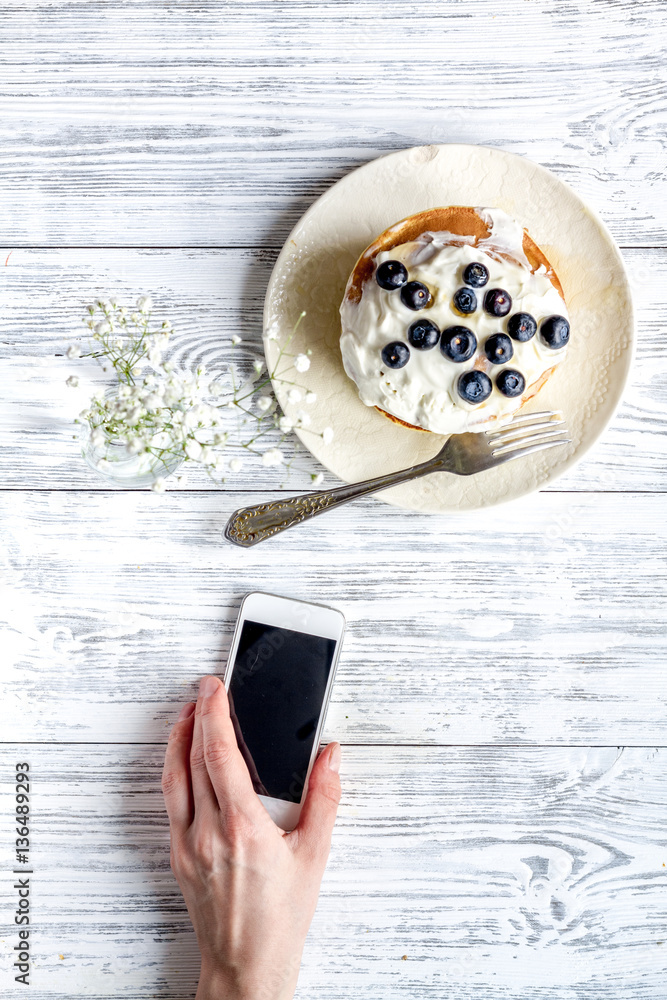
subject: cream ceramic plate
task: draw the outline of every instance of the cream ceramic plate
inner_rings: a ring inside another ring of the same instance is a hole
[[[500,207],[521,223],[544,251],[561,280],[572,323],[568,354],[544,387],[521,411],[562,410],[572,443],[465,478],[437,473],[378,494],[378,499],[413,510],[436,512],[474,510],[518,498],[549,483],[580,459],[605,429],[620,400],[632,359],[635,327],[628,280],[619,252],[605,226],[567,185],[543,167],[516,155],[482,146],[445,144],[416,147],[386,155],[355,170],[336,183],[311,206],[291,233],[276,263],[267,290],[264,314],[264,346],[270,370],[303,309],[305,313],[289,353],[311,349],[311,368],[304,374],[291,373],[295,381],[318,394],[315,404],[289,403],[286,384],[275,380],[274,389],[284,413],[294,418],[299,409],[309,410],[312,431],[332,427],[335,434],[330,444],[308,430],[297,431],[304,444],[325,467],[349,483],[411,466],[436,454],[446,438],[396,425],[360,401],[355,385],[344,372],[339,347],[340,326],[339,307],[349,275],[360,253],[384,228],[413,213],[438,206],[457,205]],[[289,368],[284,357],[279,370]]]

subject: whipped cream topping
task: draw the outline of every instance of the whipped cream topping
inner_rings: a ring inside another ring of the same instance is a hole
[[[368,406],[377,406],[404,421],[439,434],[461,433],[507,422],[522,403],[532,384],[566,356],[567,346],[554,350],[542,342],[539,331],[541,322],[554,314],[568,318],[567,307],[542,266],[533,273],[523,250],[523,229],[509,216],[499,209],[477,208],[478,213],[489,227],[489,235],[475,244],[474,238],[443,232],[425,232],[416,239],[376,254],[375,267],[388,260],[399,261],[407,268],[409,281],[423,282],[432,294],[432,305],[416,312],[403,304],[399,290],[383,290],[374,277],[365,282],[359,302],[354,303],[345,296],[340,308],[342,328],[340,343],[345,372],[356,382],[361,400]],[[464,326],[477,337],[477,350],[470,360],[462,363],[449,360],[438,347],[419,351],[408,343],[408,327],[418,319],[429,319],[442,330],[452,326]],[[538,331],[528,342],[511,341],[514,353],[511,360],[501,365],[490,362],[484,353],[485,340],[493,334],[507,333],[507,320],[518,312],[529,313],[537,323]],[[479,261],[488,269],[489,279],[484,287],[474,289],[478,301],[475,312],[463,315],[454,308],[453,295],[464,286],[462,275],[467,264]],[[494,384],[490,396],[482,402],[474,405],[462,399],[456,390],[459,375],[474,368],[485,372]],[[517,370],[525,377],[526,389],[522,396],[508,398],[495,385],[496,376],[505,369]],[[507,316],[500,318],[489,314],[482,305],[487,290],[501,288],[510,294],[513,304]],[[399,341],[409,347],[410,356],[406,366],[395,370],[384,364],[381,351],[388,344]]]

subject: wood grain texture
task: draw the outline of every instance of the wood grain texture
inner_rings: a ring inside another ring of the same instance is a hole
[[[667,801],[665,750],[610,748],[343,748],[341,775],[343,794],[318,908],[306,945],[297,998],[459,998],[463,1000],[621,1000],[664,1000],[667,845],[664,818]],[[169,832],[160,784],[164,745],[44,747],[5,744],[0,757],[6,775],[17,760],[28,760],[32,772],[34,961],[30,995],[38,1000],[54,997],[193,997],[199,969],[197,946],[178,886],[169,868]],[[4,998],[22,997],[22,987],[11,988],[7,952],[3,949],[0,967]],[[4,783],[0,796],[3,842],[9,841],[8,817],[12,802]],[[12,875],[4,870],[1,883],[12,899]]]
[[[553,170],[598,210],[622,245],[666,245],[667,239],[664,117],[666,104],[664,8],[660,0],[595,0],[575,5],[557,0],[479,0],[473,5],[454,0],[419,0],[408,7],[346,0],[173,3],[74,0],[57,6],[43,0],[19,0],[3,9],[3,80],[0,86],[0,189],[5,237],[15,245],[279,246],[302,213],[330,184],[356,166],[386,151],[432,142],[480,142],[526,155]]]
[[[174,362],[192,368],[203,362],[211,371],[227,364],[231,358],[261,357],[262,303],[275,257],[274,251],[14,250],[0,271],[3,302],[0,312],[0,474],[2,488],[65,488],[106,489],[108,485],[82,462],[71,421],[88,400],[94,385],[106,384],[98,365],[63,358],[67,345],[82,334],[85,305],[97,296],[115,296],[131,305],[140,294],[153,293],[156,319],[169,318],[174,326]],[[638,314],[638,342],[634,368],[620,409],[606,433],[580,464],[551,486],[550,490],[665,490],[667,486],[667,359],[663,348],[667,323],[667,250],[624,250]],[[241,476],[229,476],[225,488],[265,490],[282,486],[292,492],[310,488],[310,474],[322,469],[292,434],[286,442],[286,453],[295,457],[295,469],[288,478],[283,470],[266,468],[256,459],[247,459]],[[214,488],[208,476],[189,471],[184,485],[199,489]],[[239,435],[232,419],[230,456],[239,457]],[[64,385],[69,374],[81,376],[81,386],[75,392]],[[241,335],[243,344],[232,350],[231,335]],[[279,442],[278,431],[267,439],[266,448]],[[327,474],[324,485],[339,485],[337,477]],[[0,250],[0,264],[11,250]]]
[[[10,844],[13,765],[26,758],[33,769],[34,952],[31,1000],[194,998],[199,959],[190,921],[169,865],[169,836],[160,783],[166,733],[203,673],[222,671],[241,596],[257,588],[340,606],[349,625],[324,736],[343,740],[343,797],[320,901],[307,943],[297,1000],[427,1000],[666,1000],[667,785],[664,692],[667,577],[665,571],[667,247],[667,13],[661,0],[417,0],[409,6],[357,0],[17,0],[0,6],[3,67],[0,83],[0,200],[4,249],[0,263],[0,842]],[[383,152],[441,142],[483,143],[527,156],[567,181],[606,221],[629,267],[639,324],[638,356],[621,408],[595,449],[547,491],[484,515],[442,518],[405,512],[371,499],[337,510],[246,552],[223,543],[220,530],[235,507],[308,487],[317,463],[298,446],[292,476],[250,462],[219,491],[196,473],[167,495],[110,490],[81,460],[70,423],[99,373],[62,355],[80,327],[81,306],[96,294],[132,300],[146,291],[177,327],[176,354],[184,364],[228,361],[233,332],[258,351],[264,290],[278,251],[296,220],[334,181]],[[12,1000],[25,992],[12,984],[13,930],[0,937],[0,995]],[[8,850],[0,870],[3,899],[15,900]],[[72,372],[82,375],[79,390],[63,384]]]
[[[515,508],[448,518],[398,511],[369,498],[332,511],[246,551],[225,542],[220,532],[233,509],[251,501],[251,494],[105,492],[0,493],[4,587],[0,608],[5,684],[4,739],[152,742],[158,738],[195,690],[202,673],[222,670],[242,595],[258,589],[337,606],[347,618],[348,629],[328,717],[327,736],[360,743],[567,743],[638,744],[667,742],[664,696],[666,599],[664,497],[650,494],[537,494]]]

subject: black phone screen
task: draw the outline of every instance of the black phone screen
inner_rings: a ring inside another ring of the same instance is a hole
[[[230,709],[238,744],[246,762],[257,793],[297,803],[301,800],[317,726],[336,647],[336,640],[246,620],[243,624],[229,688]]]

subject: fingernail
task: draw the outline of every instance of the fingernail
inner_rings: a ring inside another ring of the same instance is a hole
[[[330,752],[328,764],[329,768],[337,773],[339,772],[341,759],[341,745],[338,743],[334,743]]]
[[[199,695],[203,697],[209,697],[215,693],[219,685],[217,678],[212,675],[207,675],[200,681]]]
[[[178,717],[177,721],[182,721],[191,716],[195,709],[195,703],[191,702],[183,707]]]

